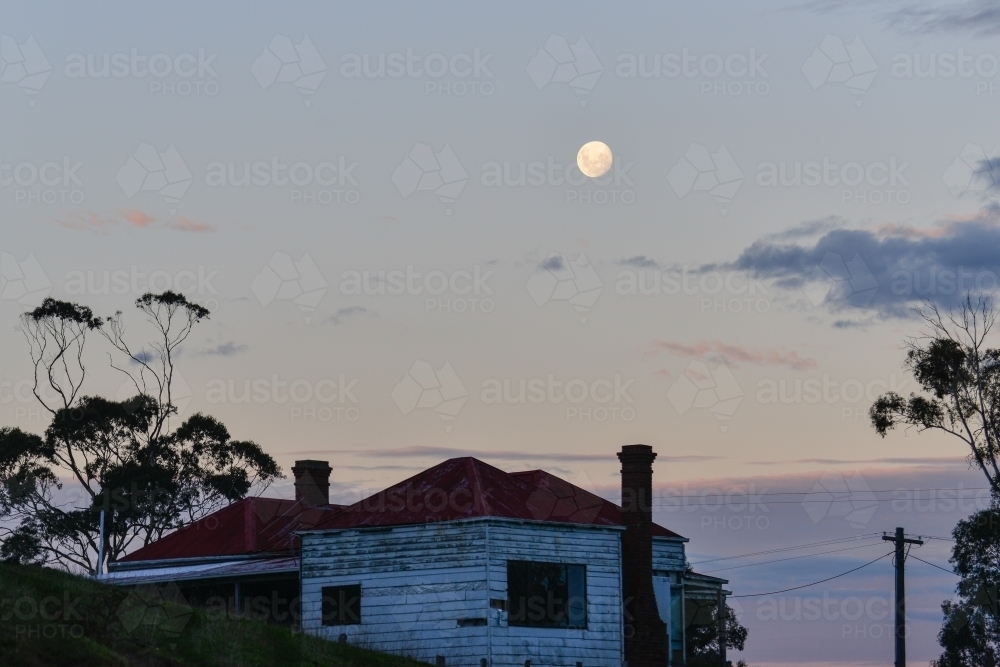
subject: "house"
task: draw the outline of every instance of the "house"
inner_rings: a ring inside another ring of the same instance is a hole
[[[274,601],[298,598],[288,609],[303,631],[335,641],[344,641],[444,665],[588,665],[666,665],[668,640],[671,664],[683,664],[688,592],[706,600],[724,593],[725,580],[693,574],[686,566],[685,538],[652,522],[652,448],[640,444],[622,448],[622,508],[542,470],[508,473],[471,457],[450,459],[350,506],[328,504],[329,468],[324,462],[299,461],[294,468],[297,500],[245,499],[142,548],[113,565],[104,579],[121,584],[174,582],[189,600],[204,604],[214,597],[236,610],[279,609],[269,619],[278,622],[283,608]]]
[[[182,597],[189,603],[210,608],[221,605],[230,613],[244,613],[248,608],[263,620],[297,626],[299,619],[299,541],[296,531],[310,527],[341,507],[328,502],[330,466],[324,461],[300,461],[291,469],[295,478],[296,500],[255,497],[244,498],[181,528],[109,565],[109,572],[100,576],[104,582],[121,585],[176,584]],[[268,605],[254,612],[253,603],[268,599]]]

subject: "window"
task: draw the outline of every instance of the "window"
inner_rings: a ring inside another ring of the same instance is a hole
[[[525,561],[508,561],[507,568],[508,600],[508,622],[509,626],[560,628],[586,628],[586,567],[582,565]]]
[[[360,584],[342,586],[326,587],[322,588],[322,626],[328,626],[361,624],[361,588]]]

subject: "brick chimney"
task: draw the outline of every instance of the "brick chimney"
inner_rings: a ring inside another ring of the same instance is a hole
[[[622,535],[622,574],[625,622],[625,659],[629,667],[664,667],[667,663],[668,634],[666,626],[660,619],[653,587],[652,536],[652,463],[656,456],[650,446],[637,444],[623,447],[618,456],[621,463],[622,503],[622,520],[625,530]]]
[[[300,501],[312,506],[325,506],[329,504],[329,479],[332,469],[326,461],[308,460],[296,461],[291,470],[294,476],[294,481],[296,501]]]

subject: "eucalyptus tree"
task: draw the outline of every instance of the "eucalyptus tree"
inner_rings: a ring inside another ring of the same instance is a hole
[[[282,475],[274,459],[253,441],[234,440],[223,423],[199,412],[181,421],[175,401],[176,363],[182,346],[197,325],[211,315],[208,310],[171,291],[141,296],[134,304],[152,330],[150,338],[139,344],[130,336],[122,312],[100,319],[88,307],[50,298],[21,317],[21,331],[27,341],[34,372],[33,395],[52,418],[42,435],[8,427],[0,430],[0,517],[1,557],[10,560],[51,563],[68,569],[93,573],[103,569],[97,558],[102,549],[108,562],[163,536],[166,532],[253,493],[259,493]],[[88,373],[85,351],[89,339],[97,336],[107,345],[110,366],[122,374],[136,394],[123,400],[85,395],[83,389]],[[105,517],[104,544],[100,544],[102,509]]]

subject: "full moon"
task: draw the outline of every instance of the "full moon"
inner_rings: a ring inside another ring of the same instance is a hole
[[[592,141],[585,144],[579,151],[577,157],[577,163],[580,170],[584,175],[592,178],[596,178],[601,176],[608,172],[612,165],[613,157],[611,150],[607,145],[599,141]]]

